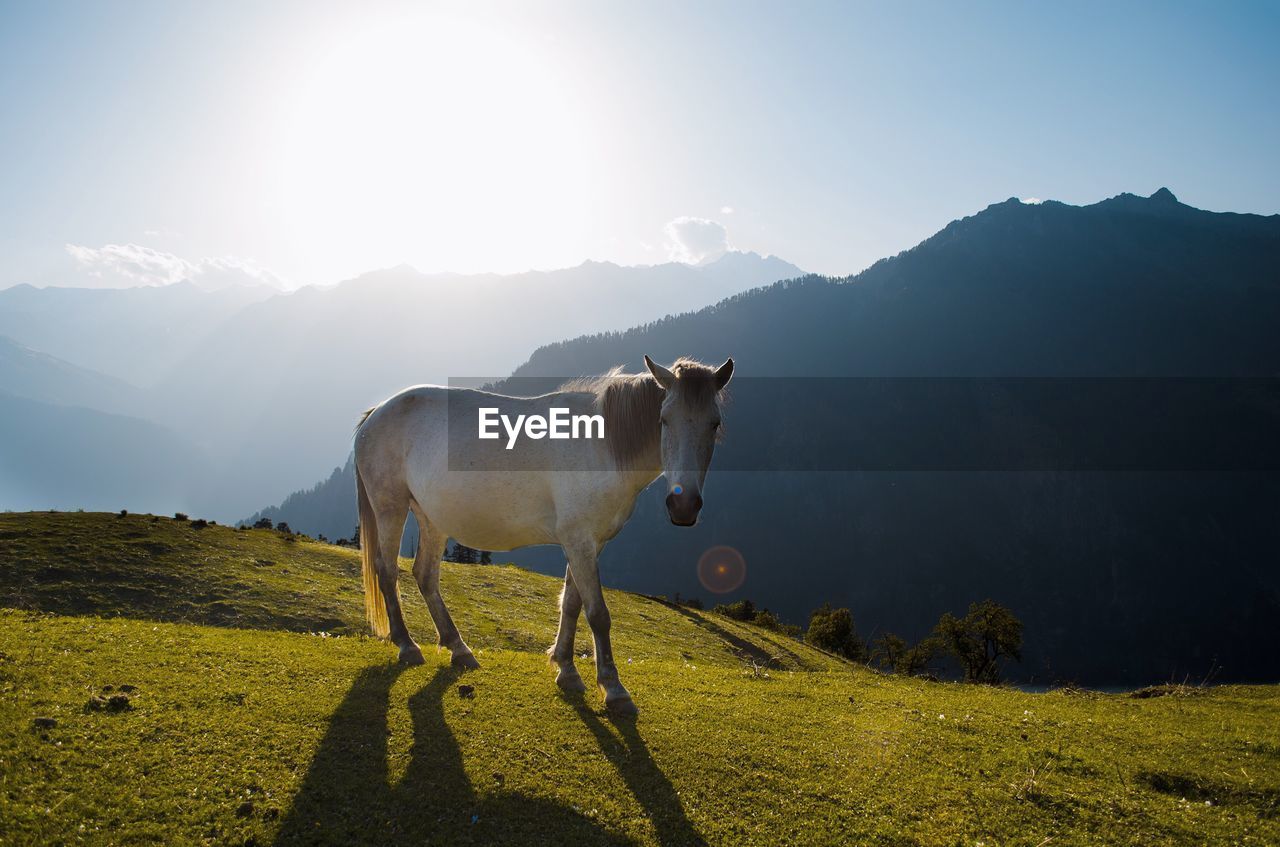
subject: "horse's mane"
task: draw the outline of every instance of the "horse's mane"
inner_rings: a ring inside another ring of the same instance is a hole
[[[612,456],[621,469],[639,468],[658,448],[661,433],[660,414],[665,392],[650,373],[625,374],[619,364],[600,376],[578,378],[562,384],[558,391],[587,393],[595,395],[597,408],[605,419],[606,442]],[[716,399],[715,369],[692,359],[682,357],[670,368],[682,385],[681,396],[690,404]]]

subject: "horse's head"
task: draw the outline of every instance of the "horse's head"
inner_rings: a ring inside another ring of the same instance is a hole
[[[717,369],[681,358],[670,370],[657,364],[645,355],[645,365],[665,392],[661,408],[661,459],[668,490],[666,504],[671,522],[682,527],[695,525],[703,502],[701,491],[712,456],[721,422],[720,397],[732,374],[734,365],[732,357]]]

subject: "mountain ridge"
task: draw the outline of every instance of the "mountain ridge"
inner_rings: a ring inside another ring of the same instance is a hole
[[[761,376],[884,379],[928,377],[1151,378],[1280,376],[1280,279],[1280,219],[1209,212],[1160,213],[1165,197],[1088,205],[999,203],[951,224],[919,245],[847,278],[802,277],[731,297],[698,311],[539,347],[512,374],[517,393],[546,389],[569,377],[603,372],[615,364],[640,373],[644,353],[666,362],[681,354],[716,362],[731,354],[738,364],[724,445],[710,474],[702,524],[683,533],[667,526],[656,491],[642,493],[631,521],[601,556],[606,580],[625,588],[707,597],[694,568],[703,549],[727,543],[744,553],[751,576],[729,600],[750,596],[797,623],[824,600],[851,607],[864,632],[894,631],[920,638],[943,611],[961,613],[968,603],[989,595],[1010,607],[1027,622],[1027,661],[1015,671],[1024,679],[1073,679],[1098,684],[1123,684],[1218,672],[1231,679],[1280,677],[1280,660],[1257,645],[1280,639],[1280,584],[1257,564],[1280,540],[1268,509],[1280,508],[1280,482],[1269,474],[961,473],[770,472],[770,458],[813,439],[806,409],[820,409],[823,421],[846,421],[860,439],[928,439],[929,418],[895,420],[891,411],[850,405],[866,393],[810,397],[777,408],[761,404]],[[559,551],[531,549],[511,557],[546,574],[564,571]],[[279,513],[296,529],[316,530],[300,515]],[[347,501],[340,473],[325,489]],[[346,537],[353,519],[331,530]],[[1201,585],[1207,565],[1216,579]],[[1171,634],[1159,622],[1179,620]],[[797,559],[797,543],[813,553]],[[1035,408],[1016,411],[1035,421]]]

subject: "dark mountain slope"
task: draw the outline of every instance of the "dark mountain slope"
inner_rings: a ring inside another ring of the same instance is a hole
[[[730,544],[744,553],[749,575],[740,591],[800,622],[824,600],[852,607],[864,636],[892,630],[917,638],[945,611],[962,612],[969,602],[990,596],[1010,606],[1028,623],[1023,678],[1138,683],[1212,671],[1233,679],[1280,679],[1280,574],[1272,563],[1280,540],[1280,485],[1274,472],[1193,472],[1195,454],[1142,454],[1146,463],[1125,464],[1125,445],[1141,444],[1144,432],[1128,430],[1114,443],[1099,429],[1103,459],[1091,472],[1051,460],[1063,419],[1087,423],[1119,401],[1140,410],[1154,377],[1274,377],[1280,366],[1280,218],[1211,213],[1187,207],[1163,190],[1146,199],[1126,194],[1088,207],[1008,201],[951,224],[929,240],[846,281],[807,277],[736,296],[699,312],[540,348],[504,387],[525,393],[620,363],[637,372],[645,352],[667,362],[682,353],[717,362],[732,354],[738,362],[724,445],[717,451],[702,522],[693,531],[672,528],[662,512],[660,490],[646,491],[631,522],[604,552],[605,580],[622,588],[709,597],[696,578],[697,557],[711,545]],[[988,396],[940,394],[911,394],[918,382],[850,377],[1052,377],[1058,405],[1038,406],[1003,382]],[[1012,433],[1015,451],[987,453],[946,443],[950,422],[967,414],[982,445]],[[550,573],[564,569],[558,550],[522,550],[514,558]],[[1214,429],[1194,419],[1186,433],[1212,448]],[[347,521],[315,531],[350,533]],[[938,457],[968,461],[960,473]],[[823,449],[839,457],[823,465]]]
[[[690,533],[664,527],[659,493],[647,492],[632,523],[605,553],[614,585],[698,593],[694,563],[711,544],[732,544],[745,554],[750,576],[741,591],[798,619],[823,600],[851,605],[864,633],[893,629],[921,636],[940,613],[990,595],[1013,607],[1028,623],[1024,676],[1134,682],[1217,668],[1229,678],[1280,678],[1280,657],[1268,646],[1280,638],[1280,575],[1271,563],[1280,537],[1280,486],[1274,473],[1179,473],[1189,456],[1174,456],[1159,472],[1079,471],[1001,463],[969,473],[930,471],[928,448],[914,471],[878,472],[792,472],[795,455],[814,455],[814,440],[837,451],[841,429],[866,435],[866,467],[876,467],[876,443],[926,444],[962,406],[903,403],[905,382],[886,382],[884,403],[861,382],[810,380],[790,405],[765,402],[789,394],[764,377],[1032,376],[1037,377],[1276,376],[1280,362],[1280,218],[1210,213],[1183,206],[1164,190],[1147,199],[1124,195],[1092,206],[997,204],[845,282],[809,278],[731,299],[711,309],[613,335],[595,336],[542,348],[515,375],[525,377],[594,373],[619,362],[637,371],[644,352],[665,360],[687,353],[715,362],[734,354],[739,366],[727,433],[708,486],[705,522]],[[1093,396],[1095,382],[1054,382],[1083,389],[1079,403],[1105,413],[1107,396]],[[1112,397],[1150,383],[1109,383]],[[1044,410],[1022,407],[1027,419]]]
[[[669,357],[679,352],[720,359],[726,350],[751,356],[752,375],[925,376],[1036,376],[1273,375],[1280,372],[1273,331],[1280,322],[1280,217],[1210,213],[1177,203],[1167,191],[1145,199],[1126,194],[1085,208],[1050,201],[1030,206],[1013,199],[951,224],[918,246],[846,280],[805,279],[732,298],[695,315],[674,317],[619,334],[590,336],[541,348],[514,375],[523,376],[593,373],[610,358],[637,368],[643,353]]]

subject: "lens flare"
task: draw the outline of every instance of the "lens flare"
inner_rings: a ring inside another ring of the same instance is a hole
[[[701,555],[697,564],[698,578],[703,587],[713,593],[722,594],[734,591],[744,583],[746,576],[746,565],[742,554],[734,548],[726,545],[711,547]]]

